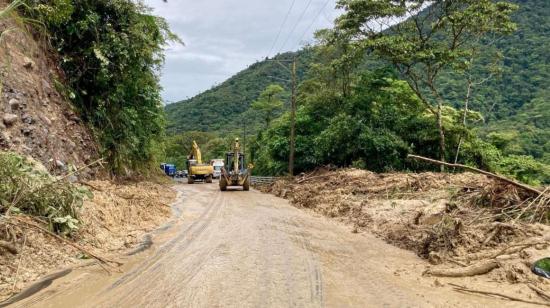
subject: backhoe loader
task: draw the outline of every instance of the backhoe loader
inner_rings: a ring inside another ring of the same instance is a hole
[[[245,168],[245,158],[244,154],[240,152],[240,146],[239,139],[236,137],[232,152],[227,152],[226,157],[225,164],[222,170],[220,178],[219,185],[221,191],[226,191],[229,186],[241,186],[245,192],[250,189],[250,184],[251,180],[250,175],[250,169]]]
[[[203,181],[207,183],[212,183],[213,175],[213,167],[209,164],[203,164],[202,159],[201,151],[197,143],[193,140],[191,152],[187,159],[188,179],[188,184],[193,184],[197,181]]]

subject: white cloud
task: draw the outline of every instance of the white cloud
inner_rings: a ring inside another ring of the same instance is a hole
[[[292,1],[291,0],[169,0],[165,3],[161,0],[145,0],[145,3],[154,8],[154,13],[167,19],[173,32],[177,33],[185,42],[185,46],[171,44],[166,51],[166,64],[162,72],[163,97],[168,101],[176,101],[193,96],[212,87],[255,62],[266,57]],[[279,51],[283,42],[288,38],[287,43],[282,51],[297,50],[305,42],[300,42],[300,38],[309,25],[314,25],[306,32],[305,41],[311,41],[315,29],[332,26],[329,21],[334,19],[338,13],[334,10],[336,0],[330,0],[322,14],[318,15],[326,0],[313,0],[303,19],[298,20],[308,1],[297,0],[272,55]],[[293,25],[297,25],[295,31],[290,35]]]

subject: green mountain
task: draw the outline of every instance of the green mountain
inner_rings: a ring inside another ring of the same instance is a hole
[[[511,0],[520,7],[513,17],[519,29],[511,35],[499,38],[494,45],[502,52],[502,72],[477,88],[473,96],[472,107],[484,115],[486,123],[480,124],[480,134],[492,140],[506,140],[511,136],[515,137],[501,145],[505,153],[527,154],[549,162],[550,144],[548,133],[550,129],[549,113],[544,111],[550,109],[550,52],[550,0]],[[250,114],[244,114],[263,89],[271,83],[279,83],[288,90],[288,85],[275,78],[289,79],[289,74],[285,69],[273,61],[263,61],[254,64],[232,77],[222,84],[188,100],[168,105],[166,111],[169,122],[168,133],[176,133],[193,130],[208,131],[234,130],[243,125],[244,118],[251,118]],[[299,78],[303,77],[314,60],[313,51],[279,55],[276,59],[287,60],[296,54],[299,60]],[[465,94],[455,89],[464,85],[450,75],[442,82],[449,86],[446,95],[460,107]],[[252,123],[260,123],[258,119],[252,119]],[[479,50],[486,50],[483,45]]]
[[[290,73],[285,67],[290,65],[289,61],[296,56],[297,62],[297,75],[298,81],[302,80],[312,61],[312,52],[301,51],[296,53],[285,53],[270,59],[255,63],[227,80],[221,84],[190,99],[168,105],[165,108],[168,120],[167,132],[173,134],[188,131],[201,131],[205,132],[240,129],[243,124],[243,113],[249,109],[252,103],[267,86],[274,83],[279,84],[288,91],[281,96],[287,101],[290,96],[290,83],[286,81],[291,79]],[[262,121],[252,115],[247,115],[250,127],[255,126]]]

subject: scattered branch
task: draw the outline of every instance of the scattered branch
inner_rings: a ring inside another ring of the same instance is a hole
[[[531,284],[528,284],[528,287],[532,289],[535,292],[542,298],[545,300],[550,302],[550,294],[547,293],[543,290]]]
[[[92,257],[102,263],[107,265],[112,264],[122,265],[122,263],[117,261],[111,260],[101,257],[97,255],[69,240],[62,237],[43,228],[33,223],[26,221],[12,215],[12,218],[23,224],[29,228],[33,228],[41,232],[54,238],[67,244]]]
[[[490,260],[462,268],[440,269],[429,269],[424,272],[424,274],[432,276],[443,277],[468,277],[486,274],[494,269],[499,267],[499,262],[492,260]]]
[[[431,163],[445,166],[455,168],[460,168],[479,173],[486,175],[486,176],[494,178],[507,183],[518,187],[530,192],[534,193],[539,195],[543,193],[537,189],[527,185],[515,181],[500,175],[465,165],[459,164],[448,163],[416,155],[408,155],[408,158],[413,159],[419,160]]]
[[[536,301],[526,300],[508,295],[500,293],[489,291],[476,290],[467,288],[456,284],[450,283],[454,288],[455,291],[465,293],[472,293],[485,295],[498,297],[502,299],[505,299],[513,301],[527,303],[537,305],[547,306],[550,307],[550,303],[538,302]]]

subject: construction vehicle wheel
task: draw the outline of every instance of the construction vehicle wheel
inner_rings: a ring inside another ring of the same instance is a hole
[[[212,175],[208,175],[210,176],[207,176],[206,181],[206,183],[212,183],[213,182],[213,178]]]
[[[194,184],[194,178],[191,176],[189,176],[188,179],[188,184]]]
[[[249,191],[250,187],[250,178],[248,178],[243,184],[243,190],[245,191]]]
[[[227,189],[227,183],[226,179],[222,176],[221,178],[220,176],[219,186],[221,191],[226,191]]]

